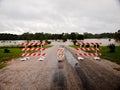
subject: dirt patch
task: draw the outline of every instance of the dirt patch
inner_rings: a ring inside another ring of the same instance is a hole
[[[120,68],[112,68],[118,71],[120,71]]]

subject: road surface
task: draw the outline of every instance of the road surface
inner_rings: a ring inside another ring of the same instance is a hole
[[[115,69],[113,68],[120,68],[120,66],[112,62],[101,59],[101,61],[93,60],[92,58],[94,57],[85,57],[85,60],[83,61],[78,61],[74,55],[75,54],[75,50],[70,48],[66,46],[65,51],[65,58],[64,62],[58,62],[57,60],[56,53],[57,55],[57,50],[59,47],[59,45],[56,45],[46,50],[47,55],[44,61],[40,61],[36,60],[40,57],[30,57],[30,60],[24,61],[20,61],[20,59],[12,60],[7,67],[4,68],[0,70],[0,90],[120,90],[120,71],[118,71]]]

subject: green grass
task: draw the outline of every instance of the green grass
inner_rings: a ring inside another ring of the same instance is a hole
[[[101,57],[102,58],[112,61],[112,62],[116,62],[116,63],[120,64],[120,46],[116,46],[115,51],[116,52],[112,53],[109,52],[109,48],[105,46],[101,46],[102,50],[98,52],[100,52],[102,54]],[[78,48],[80,47],[78,46],[70,45],[72,46],[69,47]],[[86,52],[91,52],[92,53],[96,51],[88,51]]]
[[[102,50],[101,51],[102,55],[101,58],[105,58],[106,59],[117,63],[120,64],[120,46],[116,46],[115,51],[114,53],[110,53],[109,50],[110,49],[104,46],[102,46]]]
[[[47,46],[43,46],[43,48],[49,48],[53,46],[51,45],[45,45]]]
[[[21,48],[7,48],[7,49],[11,51],[8,53],[4,53],[4,50],[5,48],[0,48],[0,62],[4,62],[10,59],[20,57],[21,53],[22,53],[20,49]]]
[[[6,66],[6,62],[12,59],[12,58],[16,58],[20,57],[21,53],[22,53],[20,49],[18,48],[7,48],[7,49],[11,51],[8,53],[4,53],[4,50],[5,48],[0,48],[0,69]]]
[[[13,58],[17,58],[21,57],[22,52],[23,53],[20,49],[19,47],[0,47],[0,69],[6,66],[7,63],[6,62],[11,60]],[[4,53],[4,49],[7,48],[9,50],[11,51],[8,53]],[[53,47],[51,45],[47,45],[42,47],[47,48]]]

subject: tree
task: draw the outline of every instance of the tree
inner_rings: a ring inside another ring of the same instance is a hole
[[[118,42],[120,42],[120,30],[117,31],[119,32],[115,32],[114,37],[114,39]]]
[[[93,38],[95,36],[91,33],[89,33],[85,32],[84,35],[85,38]]]
[[[70,39],[74,40],[78,39],[77,38],[78,33],[72,32],[70,35]]]
[[[78,40],[83,40],[84,39],[84,35],[79,34],[77,37]]]

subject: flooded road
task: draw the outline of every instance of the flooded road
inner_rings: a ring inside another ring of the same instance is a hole
[[[26,61],[20,61],[20,59],[16,59],[11,61],[10,65],[0,70],[0,90],[120,90],[120,71],[117,71],[113,69],[114,67],[116,68],[120,67],[120,66],[114,63],[104,60],[101,59],[101,61],[93,60],[93,57],[83,57],[86,58],[82,61],[78,61],[76,57],[75,56],[75,50],[67,46],[65,46],[65,52],[64,50],[65,57],[63,62],[58,62],[57,57],[57,50],[59,47],[59,45],[56,45],[46,50],[47,55],[44,61],[38,61],[38,58],[40,57],[30,57],[30,60]]]
[[[120,43],[117,42],[113,39],[84,39],[84,42],[101,42],[102,44],[102,46],[106,46],[110,44],[115,44],[116,46],[120,45]],[[5,41],[0,41],[0,46],[5,46],[14,45],[18,45],[22,43],[23,42],[25,42],[25,40],[3,40]],[[59,40],[60,41],[49,40],[51,41],[51,45],[59,45],[63,42]],[[67,42],[64,42],[64,45],[73,45],[72,41],[71,40],[67,40]],[[37,40],[36,40],[34,41],[39,41]]]

